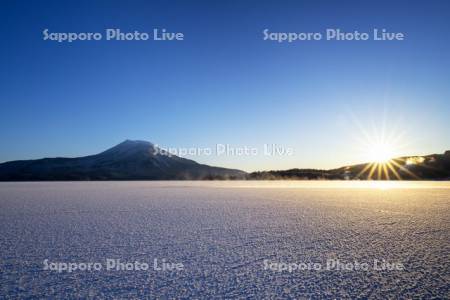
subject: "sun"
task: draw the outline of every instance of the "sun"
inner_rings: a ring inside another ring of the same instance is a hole
[[[382,138],[377,137],[369,138],[365,144],[365,156],[368,161],[356,177],[359,178],[363,177],[369,180],[375,179],[378,180],[389,180],[393,179],[402,180],[402,174],[406,174],[410,178],[420,179],[407,168],[408,162],[402,158],[399,158],[399,144],[395,143],[396,139],[387,139],[382,136]]]
[[[368,157],[371,163],[387,164],[394,156],[395,154],[392,146],[386,143],[382,142],[380,143],[376,143],[370,146],[369,149]]]
[[[355,145],[359,150],[358,152],[361,160],[361,164],[357,165],[356,171],[357,171],[356,179],[377,180],[389,180],[416,179],[420,179],[418,175],[414,174],[414,169],[410,166],[421,162],[420,158],[413,159],[401,155],[410,147],[409,142],[410,138],[407,140],[406,130],[402,129],[398,116],[395,117],[395,122],[388,123],[386,113],[381,114],[374,114],[378,118],[369,123],[370,127],[365,126],[354,117],[356,127],[360,130],[355,131]]]

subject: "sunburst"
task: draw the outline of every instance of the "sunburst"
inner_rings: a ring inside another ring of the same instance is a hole
[[[372,126],[371,134],[358,123],[362,136],[358,138],[361,146],[362,160],[368,162],[355,177],[371,180],[403,180],[402,176],[410,178],[418,179],[420,178],[408,169],[407,160],[402,158],[394,158],[399,157],[406,144],[402,140],[404,134],[396,132],[393,130],[387,133],[385,123],[384,121],[381,130],[377,130],[377,127]]]

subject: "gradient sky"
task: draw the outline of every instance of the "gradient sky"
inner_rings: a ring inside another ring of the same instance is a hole
[[[233,147],[257,147],[261,153],[264,144],[277,144],[294,150],[293,156],[195,156],[199,162],[247,170],[282,169],[297,167],[329,168],[364,160],[360,142],[364,129],[371,136],[385,128],[386,134],[401,135],[397,154],[419,154],[440,153],[450,148],[450,1],[305,1],[159,1],[2,1],[0,5],[1,40],[0,57],[0,161],[59,156],[78,156],[97,153],[126,139],[147,140],[165,147],[213,147],[217,144],[228,144]],[[278,32],[322,32],[327,28],[340,28],[345,31],[371,32],[374,27],[405,33],[406,41],[386,42],[315,41],[280,44],[263,40],[262,31],[266,28]],[[42,32],[46,27],[52,32],[104,32],[105,28],[119,28],[123,31],[150,31],[159,28],[185,33],[185,40],[181,42],[129,41],[101,41],[60,43],[42,40]]]

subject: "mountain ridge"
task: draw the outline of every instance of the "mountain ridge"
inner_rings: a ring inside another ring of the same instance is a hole
[[[162,154],[156,146],[150,142],[137,140],[127,140],[97,154],[80,157],[70,158],[61,157],[11,161],[0,164],[0,181],[27,181],[90,180],[177,180],[226,179],[234,179],[243,178],[246,173],[240,170],[223,168],[200,164],[194,161],[176,156]]]
[[[312,180],[310,179],[325,180],[450,180],[450,149],[442,154],[419,155],[406,156],[394,158],[383,164],[372,163],[368,162],[345,166],[333,169],[304,169],[296,168],[285,170],[274,170],[253,172],[247,175],[247,179],[260,180]]]
[[[192,160],[172,155],[163,154],[161,150],[151,142],[140,140],[126,140],[100,153],[91,155],[71,158],[61,157],[26,160],[19,160],[0,163],[0,181],[59,181],[120,180],[242,180],[309,180],[313,179],[342,180],[450,180],[450,151],[446,151],[442,154],[434,154],[422,156],[407,156],[391,159],[388,164],[361,163],[328,170],[295,168],[286,170],[261,171],[249,173],[236,169],[231,169],[206,165]]]

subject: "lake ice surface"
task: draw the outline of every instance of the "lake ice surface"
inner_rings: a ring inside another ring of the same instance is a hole
[[[98,298],[241,298],[378,298],[449,297],[450,267],[450,182],[303,182],[294,181],[272,182],[185,182],[96,182],[0,183],[0,298]],[[44,270],[44,259],[50,262],[101,262],[102,270],[63,272]],[[105,270],[107,258],[148,263],[150,267],[147,271]],[[275,271],[264,267],[264,260],[274,263],[316,263],[322,265],[322,270]],[[324,269],[329,259],[343,263],[369,263],[369,270],[348,270]],[[153,269],[153,258],[184,264],[182,271],[158,271]],[[405,270],[376,270],[372,267],[374,259],[403,264]]]

